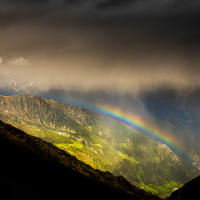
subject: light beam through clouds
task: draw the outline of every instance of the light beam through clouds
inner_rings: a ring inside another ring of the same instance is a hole
[[[0,67],[2,65],[3,61],[3,60],[0,56]]]

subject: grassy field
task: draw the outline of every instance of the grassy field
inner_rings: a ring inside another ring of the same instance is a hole
[[[137,164],[140,164],[140,161],[136,161],[135,158],[131,158],[129,157],[125,154],[119,151],[116,151],[120,157],[121,156],[123,158],[128,160]]]
[[[94,145],[102,148],[103,146],[100,144],[94,144]]]
[[[78,149],[82,149],[83,148],[83,144],[76,140],[77,141],[70,141],[74,143],[71,144],[65,143],[63,143],[56,144],[54,145],[61,149],[66,150],[70,147],[73,147]]]
[[[179,183],[173,182],[167,182],[163,185],[155,185],[151,184],[147,186],[142,183],[141,183],[140,187],[146,191],[150,192],[158,196],[162,197],[168,195],[166,194],[170,194],[177,189],[178,189],[184,185]]]

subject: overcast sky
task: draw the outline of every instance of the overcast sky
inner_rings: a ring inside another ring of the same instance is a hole
[[[196,86],[200,86],[200,1],[196,0],[75,0],[0,0],[0,73],[16,73],[21,79],[42,80],[44,89],[48,90],[52,88],[79,91],[99,91],[114,92],[122,94],[134,94],[144,90],[151,90],[161,87],[172,87],[177,89]]]

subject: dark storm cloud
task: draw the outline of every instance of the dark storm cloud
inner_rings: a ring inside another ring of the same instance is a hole
[[[169,85],[175,87],[184,87],[194,84],[199,84],[199,72],[200,34],[199,1],[159,0],[153,0],[149,1],[143,0],[81,0],[60,0],[56,1],[50,0],[28,0],[4,1],[0,0],[0,66],[2,71],[20,73],[25,72],[31,76],[37,77],[41,76],[44,83],[45,88],[51,87],[55,87],[63,89],[97,90],[114,90],[122,92],[133,92],[145,88],[151,88],[158,87],[163,84]]]
[[[119,0],[104,0],[106,1],[101,1],[98,3],[97,3],[96,7],[99,8],[114,8],[118,7],[118,8],[120,7],[121,8],[129,6],[132,6],[134,2],[138,2],[140,0],[123,0],[125,1]]]

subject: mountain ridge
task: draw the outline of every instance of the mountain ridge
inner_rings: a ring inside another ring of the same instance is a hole
[[[199,160],[200,156],[199,149],[200,138],[197,134],[192,131],[190,127],[185,125],[177,119],[171,119],[166,121],[162,121],[154,118],[143,118],[146,123],[150,128],[155,127],[157,128],[157,131],[163,134],[163,138],[172,138],[168,145],[169,145],[170,149],[174,152],[180,157],[182,157],[192,162],[197,162],[199,166],[200,164]],[[167,144],[164,140],[160,140],[147,133],[143,132],[145,135],[151,139],[162,142],[162,143]],[[170,146],[170,142],[174,140],[175,142],[176,140],[176,145],[178,148],[173,147],[173,145]],[[179,152],[179,147],[183,149]]]
[[[98,170],[95,170],[88,165],[80,161],[73,156],[49,143],[33,136],[31,136],[20,130],[10,125],[5,123],[0,120],[0,137],[1,167],[3,175],[0,179],[1,184],[6,182],[7,186],[3,187],[10,191],[5,197],[11,196],[15,199],[22,199],[26,197],[33,200],[35,195],[42,199],[56,198],[65,197],[62,195],[76,195],[76,197],[82,198],[87,197],[87,199],[94,199],[94,192],[97,192],[98,197],[109,199],[112,197],[119,199],[123,198],[130,199],[161,199],[158,197],[146,192],[139,188],[137,188],[121,176],[115,177],[110,172],[102,172]],[[18,184],[22,187],[22,192],[16,189]],[[28,187],[29,191],[23,190]]]
[[[79,159],[91,165],[93,168],[112,172],[115,176],[122,175],[133,184],[143,188],[156,194],[162,195],[162,191],[154,185],[163,185],[167,182],[185,183],[195,177],[199,174],[199,170],[189,162],[179,157],[175,154],[165,145],[149,139],[141,133],[122,123],[89,110],[57,102],[32,95],[18,95],[7,97],[0,96],[0,118],[5,122],[9,123],[18,128],[32,135],[52,143],[62,149],[77,157]],[[171,191],[165,188],[165,193]]]
[[[193,199],[197,199],[199,195],[200,180],[200,176],[198,176],[182,186],[181,188],[172,193],[170,197],[169,196],[168,200],[184,200]]]
[[[187,125],[183,124],[182,122],[175,118],[171,118],[171,119],[165,121],[168,122],[173,126],[179,129],[180,130],[184,131],[184,132],[188,133],[195,138],[200,139],[200,136],[194,132],[193,131],[190,126],[191,123]]]

